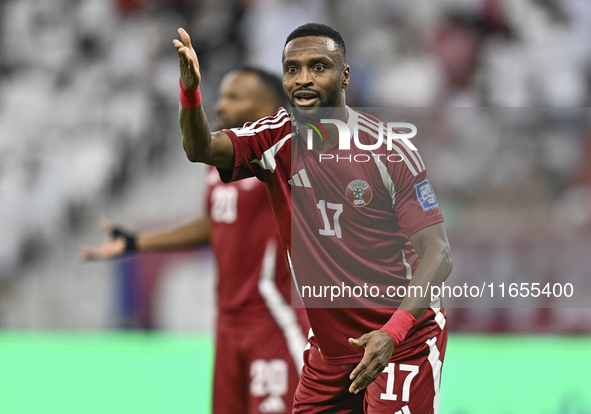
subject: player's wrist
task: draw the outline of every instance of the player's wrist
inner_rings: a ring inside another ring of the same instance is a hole
[[[390,319],[380,330],[388,334],[392,339],[397,348],[404,339],[416,320],[414,316],[407,311],[402,309],[397,309],[394,313]]]
[[[180,91],[180,102],[183,107],[189,109],[193,109],[197,107],[201,104],[202,99],[199,86],[195,89],[188,89],[183,85],[181,77],[179,79]]]
[[[112,229],[110,235],[112,239],[119,238],[119,237],[124,238],[125,242],[125,249],[124,253],[128,253],[137,251],[137,235],[134,233],[121,227],[116,225]]]

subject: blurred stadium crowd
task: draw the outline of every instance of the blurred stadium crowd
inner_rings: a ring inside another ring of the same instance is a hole
[[[280,54],[288,32],[307,21],[324,21],[341,31],[347,43],[352,80],[347,96],[349,106],[441,107],[439,111],[416,109],[415,114],[429,119],[417,140],[444,211],[455,256],[457,281],[468,280],[480,269],[490,278],[508,278],[518,272],[534,275],[546,268],[550,279],[570,272],[589,279],[591,266],[582,261],[591,235],[591,118],[586,107],[591,101],[591,3],[586,0],[371,0],[43,0],[3,0],[0,7],[0,325],[24,326],[16,304],[29,292],[18,284],[32,265],[36,270],[27,287],[42,279],[58,285],[50,302],[65,302],[62,293],[85,267],[70,265],[71,279],[49,259],[55,252],[90,239],[98,213],[136,187],[150,184],[152,170],[167,175],[179,161],[180,135],[177,124],[178,94],[178,64],[172,42],[178,26],[187,28],[199,57],[205,81],[202,90],[208,113],[213,115],[217,84],[228,69],[249,63],[281,74]],[[456,322],[468,329],[524,329],[508,322],[504,310],[485,321],[457,313]],[[159,221],[171,204],[183,205],[187,182],[174,181],[178,200],[162,200],[159,209],[130,225]],[[88,326],[73,315],[66,324],[50,307],[37,310],[45,315],[30,326]],[[563,324],[551,313],[526,312],[534,330]],[[568,331],[590,330],[591,322],[567,310]],[[580,252],[552,270],[551,252],[576,249]],[[90,326],[111,327],[118,323],[109,314]],[[76,252],[71,250],[61,256],[76,262]],[[135,199],[131,208],[141,209],[143,201]],[[112,285],[97,285],[111,293]]]

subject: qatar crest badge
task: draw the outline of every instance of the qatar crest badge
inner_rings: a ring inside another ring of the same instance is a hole
[[[373,192],[369,184],[363,180],[357,179],[350,182],[347,186],[345,193],[347,199],[353,206],[358,207],[363,207],[369,204],[373,196]]]

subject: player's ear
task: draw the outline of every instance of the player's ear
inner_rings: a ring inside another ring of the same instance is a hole
[[[265,115],[263,116],[268,116],[274,113],[278,110],[279,106],[281,106],[279,101],[273,96],[266,99],[264,101],[264,109]]]
[[[342,87],[343,89],[347,88],[348,85],[350,80],[350,69],[349,65],[345,65],[345,68],[343,69],[342,80]]]
[[[257,116],[257,120],[271,115],[277,111],[279,107],[274,99],[270,97],[266,97],[266,99],[259,101],[262,102],[258,105]]]

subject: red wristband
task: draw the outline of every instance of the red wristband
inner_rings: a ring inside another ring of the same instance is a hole
[[[407,310],[398,309],[394,313],[390,319],[380,330],[387,333],[393,340],[397,347],[404,339],[406,335],[412,327],[416,319]]]
[[[185,88],[183,84],[181,79],[179,77],[180,90],[181,88],[180,99],[181,105],[185,108],[189,109],[193,109],[197,107],[201,104],[202,99],[199,87],[194,90],[189,90]]]

